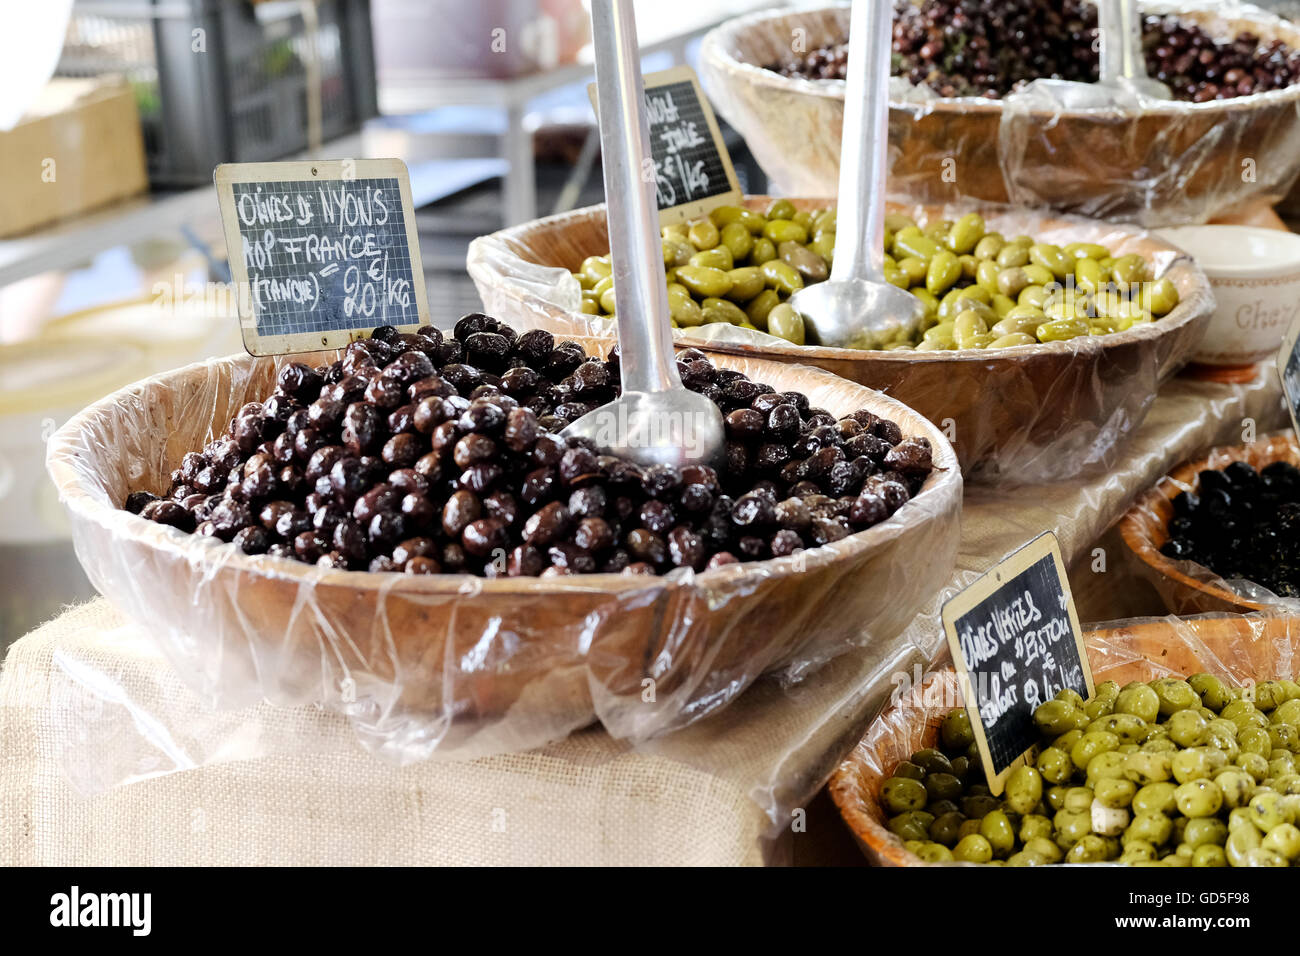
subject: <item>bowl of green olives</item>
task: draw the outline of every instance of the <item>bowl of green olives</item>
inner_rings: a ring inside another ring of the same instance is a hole
[[[812,344],[787,299],[801,287],[826,279],[833,259],[836,216],[831,201],[754,196],[695,220],[663,227],[664,268],[675,341],[712,351],[821,368],[887,393],[925,415],[955,443],[965,476],[1034,481],[1063,479],[1111,462],[1121,441],[1140,425],[1160,385],[1185,363],[1203,334],[1214,305],[1207,279],[1185,253],[1136,227],[1021,211],[890,205],[886,235],[886,276],[922,301],[926,313],[921,329],[870,351],[832,348]],[[604,208],[594,207],[531,222],[473,241],[467,265],[488,311],[521,328],[543,328],[561,335],[614,336],[612,280]]]
[[[933,670],[921,685],[900,697],[872,726],[831,778],[830,793],[866,856],[878,865],[971,864],[1018,866],[1083,863],[1208,867],[1239,866],[1300,866],[1300,683],[1286,677],[1256,678],[1285,672],[1300,651],[1300,619],[1275,616],[1222,616],[1184,620],[1141,621],[1093,630],[1085,636],[1097,689],[1088,701],[1068,689],[1035,709],[1033,719],[1041,741],[996,796],[989,790],[952,669]]]

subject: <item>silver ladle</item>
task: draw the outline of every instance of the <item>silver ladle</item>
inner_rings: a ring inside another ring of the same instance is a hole
[[[1098,0],[1099,27],[1101,40],[1100,61],[1100,85],[1115,88],[1129,89],[1147,98],[1166,100],[1172,99],[1172,92],[1168,86],[1150,77],[1147,72],[1142,46],[1141,15],[1137,7],[1137,0]]]
[[[885,281],[884,271],[885,184],[888,137],[888,92],[891,69],[893,0],[854,0],[851,10],[835,248],[829,280],[798,290],[789,303],[803,318],[809,343],[827,346],[853,348],[876,348],[900,339],[917,326],[924,314],[922,305],[912,294]]]
[[[598,0],[591,4],[600,135],[620,353],[621,397],[571,422],[563,434],[589,438],[605,453],[626,458],[642,465],[703,463],[720,466],[726,446],[722,412],[709,398],[684,388],[674,359],[654,179],[643,174],[643,162],[652,156],[632,0]]]
[[[1096,0],[1098,14],[1100,53],[1099,83],[1092,83],[1058,80],[1037,80],[1032,86],[1049,89],[1066,109],[1098,109],[1140,106],[1140,97],[1159,100],[1172,100],[1172,92],[1166,85],[1148,76],[1141,41],[1141,17],[1136,0]]]

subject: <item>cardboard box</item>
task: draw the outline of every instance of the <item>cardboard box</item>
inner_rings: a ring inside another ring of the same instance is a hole
[[[0,238],[17,235],[144,191],[149,183],[139,116],[131,89],[122,79],[52,79],[27,115],[12,130],[0,131]]]

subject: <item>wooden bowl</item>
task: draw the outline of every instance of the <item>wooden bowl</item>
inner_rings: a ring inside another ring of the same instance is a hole
[[[1062,480],[1089,468],[1108,465],[1125,437],[1140,426],[1160,386],[1184,364],[1203,334],[1215,306],[1207,279],[1184,252],[1135,227],[1028,212],[984,209],[990,227],[1011,235],[1029,233],[1049,241],[1093,241],[1108,245],[1117,253],[1141,253],[1177,286],[1182,302],[1171,314],[1154,323],[1104,337],[993,350],[935,351],[865,351],[797,345],[723,325],[673,331],[676,341],[727,354],[785,363],[811,364],[886,393],[926,416],[953,440],[965,474],[973,479],[1005,475],[1026,481]],[[559,335],[615,335],[613,323],[578,312],[578,287],[566,272],[577,269],[586,256],[608,254],[609,244],[603,207],[596,206],[527,223],[475,240],[469,251],[469,269],[488,312],[520,328],[545,328]],[[925,221],[958,216],[960,209],[890,205],[889,209]],[[830,206],[829,200],[799,199],[794,204],[804,209]],[[765,208],[769,197],[748,197],[747,207]],[[710,337],[717,331],[733,336],[733,342]]]
[[[1156,619],[1089,631],[1084,636],[1096,682],[1113,680],[1119,683],[1207,671],[1238,683],[1289,675],[1300,652],[1300,617],[1224,616],[1183,621]],[[873,864],[885,866],[927,866],[887,829],[887,816],[877,801],[881,786],[900,762],[922,747],[935,746],[943,717],[962,703],[956,677],[949,663],[927,675],[918,691],[904,695],[871,724],[863,738],[837,768],[828,784],[831,796],[860,848]]]
[[[890,195],[925,203],[970,201],[1038,206],[1160,226],[1205,221],[1254,197],[1277,203],[1287,194],[1300,167],[1300,87],[1202,104],[1175,102],[1141,111],[1025,111],[1004,125],[1004,102],[979,97],[890,99]],[[718,112],[741,133],[777,190],[786,195],[834,195],[837,189],[845,82],[791,79],[762,67],[789,58],[793,36],[809,51],[848,36],[848,6],[816,9],[761,12],[731,20],[705,35],[700,54],[700,76]],[[1300,28],[1272,17],[1227,16],[1203,10],[1178,14],[1220,37],[1247,31],[1300,48]]]
[[[278,703],[323,701],[340,707],[390,739],[499,730],[496,740],[532,747],[599,718],[618,736],[645,736],[678,726],[730,701],[759,675],[793,662],[819,663],[863,641],[889,641],[910,622],[954,567],[962,483],[952,447],[928,421],[890,398],[817,370],[724,355],[717,362],[785,390],[803,390],[815,405],[843,413],[865,407],[897,422],[905,435],[929,438],[936,468],[918,495],[887,522],[839,541],[786,558],[730,566],[696,575],[484,579],[467,575],[414,576],[322,569],[297,562],[243,554],[233,547],[159,525],[118,509],[130,490],[164,491],[182,456],[222,433],[236,409],[271,392],[278,367],[286,361],[237,356],[183,368],[125,388],[74,416],[51,440],[47,465],[69,515],[79,558],[96,587],[126,614],[150,630],[187,679],[215,702],[266,698]],[[585,341],[588,352],[598,352],[610,343]],[[652,679],[654,700],[642,697]]]
[[[1258,469],[1277,461],[1285,461],[1300,466],[1300,447],[1292,430],[1267,436],[1251,444],[1216,450],[1207,457],[1180,466],[1143,494],[1120,520],[1119,529],[1125,545],[1138,562],[1137,566],[1157,591],[1172,614],[1185,614],[1258,611],[1277,606],[1252,600],[1234,592],[1211,570],[1189,561],[1175,561],[1159,552],[1169,538],[1167,527],[1173,515],[1173,500],[1178,494],[1196,488],[1198,472],[1208,469],[1221,469],[1233,461],[1243,460]]]

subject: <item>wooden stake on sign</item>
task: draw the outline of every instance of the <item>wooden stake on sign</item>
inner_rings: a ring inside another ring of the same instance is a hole
[[[944,605],[941,618],[991,793],[1000,795],[1010,774],[1037,752],[1031,714],[1037,705],[1053,698],[1062,688],[1071,687],[1087,700],[1096,692],[1059,545],[1054,533],[1046,532],[1013,553]]]
[[[670,88],[679,118],[674,121],[657,120],[653,109],[649,117],[651,143],[659,194],[659,220],[661,226],[702,218],[721,205],[740,205],[743,195],[729,153],[711,107],[700,86],[696,73],[689,65],[645,75],[644,81],[647,98],[652,100],[655,92]],[[589,96],[598,113],[596,85],[588,85]],[[701,172],[712,168],[708,184],[700,184],[697,179]],[[682,202],[680,193],[689,189],[699,196]],[[708,134],[696,127],[695,115],[704,123]]]
[[[1300,355],[1296,352],[1300,343],[1300,320],[1296,320],[1288,330],[1280,348],[1276,363],[1286,403],[1295,432],[1300,436]]]
[[[214,180],[247,352],[260,356],[338,348],[370,334],[380,325],[394,325],[408,332],[430,322],[407,166],[398,159],[341,160],[231,164],[216,166]]]

